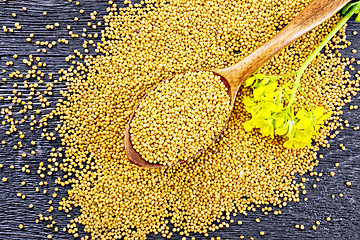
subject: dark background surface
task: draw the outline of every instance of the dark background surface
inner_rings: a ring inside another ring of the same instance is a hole
[[[350,110],[349,105],[360,105],[360,94],[343,108],[344,113],[343,118],[349,120],[350,127],[344,129],[334,140],[330,140],[331,149],[321,149],[320,153],[324,155],[315,171],[323,173],[318,182],[314,176],[306,175],[307,195],[302,195],[300,203],[290,203],[282,210],[282,214],[275,216],[272,212],[267,216],[263,215],[260,210],[236,217],[230,227],[210,234],[208,238],[198,235],[190,235],[200,239],[210,239],[210,237],[220,237],[224,239],[238,239],[243,234],[246,240],[253,236],[257,239],[343,239],[356,240],[360,238],[360,130],[354,132],[353,127],[360,125],[360,110]],[[68,68],[70,63],[65,62],[65,57],[73,53],[73,49],[82,49],[83,38],[70,38],[66,25],[71,25],[75,34],[82,34],[82,29],[86,27],[88,22],[95,23],[102,20],[101,16],[106,15],[107,2],[94,0],[80,1],[80,5],[63,0],[38,1],[34,0],[24,1],[12,1],[0,2],[0,27],[14,28],[14,33],[4,33],[0,28],[0,78],[7,77],[7,83],[0,82],[0,96],[6,97],[12,95],[13,83],[22,83],[24,79],[9,78],[8,74],[19,69],[24,75],[30,68],[21,62],[30,54],[41,57],[41,61],[47,63],[47,67],[40,70],[46,73],[54,73],[54,79],[59,78],[57,72],[62,68]],[[60,146],[60,140],[48,141],[40,136],[42,129],[36,126],[34,131],[29,131],[29,120],[17,128],[25,134],[23,141],[24,147],[15,151],[12,146],[20,140],[18,134],[4,135],[9,126],[0,126],[0,140],[7,140],[5,145],[0,144],[0,161],[4,166],[0,171],[0,179],[7,177],[8,183],[0,182],[0,240],[46,239],[49,233],[55,239],[73,239],[72,236],[62,231],[70,219],[65,213],[57,210],[57,204],[61,198],[66,196],[66,189],[61,187],[55,199],[51,196],[56,186],[54,182],[59,173],[44,179],[50,184],[41,187],[38,182],[43,181],[36,172],[41,161],[46,165],[51,148]],[[352,18],[347,29],[347,35],[352,45],[341,52],[344,57],[360,59],[359,53],[351,53],[352,48],[360,51],[360,34],[353,37],[352,32],[356,30],[360,31],[360,23],[355,23]],[[55,106],[60,90],[65,88],[64,82],[54,87],[54,97],[48,97],[51,104],[49,108],[43,110],[39,102],[34,100],[34,109],[41,109],[41,114],[37,115],[34,111],[29,111],[26,115],[34,114],[38,120]],[[39,214],[52,215],[59,229],[57,233],[45,226],[51,222],[41,221],[38,225],[35,221]],[[59,43],[51,49],[36,45],[35,41],[56,41],[60,38],[69,39],[69,45]],[[58,119],[52,119],[47,129],[52,132],[58,123]],[[47,214],[48,200],[53,200],[54,212]],[[53,30],[47,30],[45,26],[57,22],[61,25]],[[29,90],[20,86],[17,90],[22,92],[24,99],[28,96]],[[0,100],[0,109],[10,105],[10,100]],[[89,14],[94,11],[99,12],[96,21],[91,20]],[[27,174],[21,171],[26,164],[30,165],[31,173]],[[31,43],[25,42],[30,33],[36,34]],[[316,220],[321,222],[316,231],[311,229]],[[19,191],[27,196],[24,200],[16,196]],[[14,22],[19,22],[23,29],[17,30],[14,26]],[[305,230],[296,229],[294,224],[305,225]],[[38,48],[47,48],[47,53],[37,53]],[[14,118],[21,118],[14,105]],[[161,236],[150,235],[148,239],[162,239]],[[354,63],[355,71],[350,71],[353,76],[360,67]],[[14,66],[5,66],[6,61],[14,61]],[[339,147],[341,142],[347,149],[343,152]],[[33,147],[29,142],[36,139],[37,144]],[[46,88],[42,85],[37,89],[43,92]],[[74,22],[74,16],[79,16],[80,21]],[[329,175],[330,171],[336,172],[334,178]],[[102,27],[88,32],[100,32]],[[351,187],[345,185],[345,181],[351,181]],[[261,218],[261,223],[255,223],[255,218]],[[240,227],[236,222],[240,220],[244,222]],[[19,230],[19,224],[23,224],[25,229]],[[265,231],[264,237],[259,235],[259,231]],[[13,54],[18,54],[18,59],[12,59]],[[29,154],[31,150],[36,150],[36,155]],[[316,190],[311,187],[314,183],[318,184]],[[0,122],[4,121],[4,115],[0,115]],[[35,208],[29,209],[28,204],[33,204]],[[12,17],[11,13],[17,13],[17,18]],[[180,239],[183,237],[178,235],[172,239]],[[333,166],[337,162],[341,163],[339,167]],[[27,7],[27,12],[22,11],[22,7]],[[50,82],[46,75],[43,81]],[[40,188],[40,192],[35,191],[36,186]],[[71,215],[77,216],[77,209]],[[2,73],[1,69],[6,69],[7,73]],[[331,221],[326,221],[326,217],[331,217]],[[84,10],[83,14],[78,13],[80,9]],[[15,169],[10,169],[10,165],[14,165]],[[25,180],[26,186],[20,185]],[[42,190],[49,190],[45,195]],[[306,196],[309,201],[302,201]],[[27,157],[20,156],[25,152]],[[339,197],[340,192],[345,196]],[[42,15],[45,10],[47,15]],[[334,200],[330,195],[335,195]]]

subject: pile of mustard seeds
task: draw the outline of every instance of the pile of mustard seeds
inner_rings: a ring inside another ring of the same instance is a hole
[[[262,204],[267,206],[261,209],[266,213],[271,212],[273,206],[284,207],[290,201],[299,202],[299,191],[304,188],[303,183],[295,182],[295,176],[311,171],[318,161],[316,152],[320,146],[328,147],[326,136],[339,126],[339,116],[342,112],[341,108],[359,89],[359,81],[349,81],[350,73],[343,71],[350,61],[342,61],[335,49],[348,47],[343,28],[307,70],[302,80],[302,87],[314,106],[323,106],[327,111],[333,111],[333,115],[315,140],[315,146],[297,150],[283,148],[284,138],[264,138],[257,130],[245,132],[242,124],[250,118],[244,109],[241,96],[248,96],[252,94],[248,88],[241,89],[227,128],[219,140],[197,158],[166,169],[145,169],[130,164],[125,154],[123,140],[125,127],[133,110],[143,96],[158,83],[176,74],[223,68],[239,61],[271,38],[309,4],[312,0],[268,0],[246,1],[214,0],[210,1],[198,0],[189,1],[179,0],[146,0],[141,4],[134,5],[130,3],[128,8],[120,9],[114,4],[108,9],[109,13],[104,19],[106,27],[97,46],[98,56],[84,55],[84,64],[79,62],[65,71],[60,80],[67,82],[68,90],[58,107],[56,115],[60,115],[62,125],[57,128],[65,149],[63,162],[58,166],[66,174],[56,182],[62,186],[71,185],[68,198],[61,201],[59,209],[68,212],[74,207],[81,207],[81,214],[72,220],[64,230],[76,236],[80,224],[89,235],[81,239],[145,239],[148,234],[154,233],[170,239],[175,231],[184,236],[194,233],[204,234],[228,226],[233,216],[251,211]],[[296,71],[308,56],[339,21],[339,14],[304,36],[274,57],[260,69],[260,73],[278,75]],[[297,100],[300,104],[306,104],[306,99],[300,93]],[[287,78],[280,80],[280,85],[294,79]],[[155,159],[159,162],[165,159]]]
[[[180,74],[164,81],[151,92],[146,97],[140,104],[139,108],[135,112],[135,116],[131,123],[130,134],[131,132],[131,140],[134,148],[142,157],[146,161],[152,163],[158,163],[164,165],[171,165],[187,159],[191,157],[201,150],[207,148],[223,129],[230,113],[230,98],[227,93],[227,89],[219,76],[209,72],[189,72],[191,73]]]

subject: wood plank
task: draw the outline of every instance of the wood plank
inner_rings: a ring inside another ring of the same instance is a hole
[[[347,128],[334,140],[330,140],[331,148],[319,150],[324,156],[317,168],[317,172],[323,172],[324,176],[319,183],[308,175],[307,187],[309,200],[298,203],[291,203],[283,210],[283,214],[279,216],[270,215],[265,217],[260,211],[250,213],[247,217],[239,216],[234,219],[243,221],[243,225],[231,224],[229,228],[220,230],[210,234],[210,238],[219,236],[223,239],[239,239],[240,234],[248,237],[253,236],[257,239],[360,239],[360,176],[360,131],[355,132],[351,128]],[[104,1],[91,0],[81,1],[79,7],[73,2],[54,0],[45,1],[35,0],[26,0],[0,2],[0,28],[4,25],[13,27],[15,22],[20,21],[23,30],[16,30],[10,34],[6,34],[0,29],[0,69],[14,70],[20,66],[22,71],[28,70],[20,61],[30,54],[41,56],[48,65],[43,71],[47,73],[55,73],[62,68],[66,68],[70,65],[63,59],[74,50],[81,48],[82,39],[72,39],[68,36],[67,25],[71,25],[75,33],[82,33],[82,28],[91,20],[89,14],[96,10],[98,14],[97,21],[101,21],[101,16],[105,15],[108,4]],[[57,234],[45,227],[49,223],[43,222],[36,224],[35,220],[40,213],[44,214],[48,208],[52,192],[45,194],[41,192],[45,189],[55,189],[54,179],[61,174],[59,173],[48,179],[49,184],[46,188],[39,186],[40,178],[36,173],[39,161],[47,161],[51,148],[60,146],[59,141],[49,143],[40,137],[37,131],[32,132],[25,130],[25,135],[37,141],[35,156],[21,157],[23,151],[28,152],[35,147],[24,141],[24,148],[20,151],[10,148],[19,140],[11,137],[6,145],[0,144],[0,163],[4,164],[4,168],[0,170],[0,179],[5,176],[9,179],[7,184],[0,182],[0,240],[28,240],[46,239],[47,234],[52,234],[55,239],[74,239],[60,229],[70,221],[64,212],[55,211],[52,213],[60,230]],[[360,60],[359,53],[351,53],[352,48],[360,50],[360,35],[353,36],[352,31],[357,30],[360,34],[360,24],[351,20],[347,29],[348,39],[352,42],[352,46],[342,51],[343,56]],[[36,52],[37,46],[35,41],[57,41],[58,37],[70,40],[70,45],[58,44],[45,54]],[[344,108],[343,118],[349,120],[352,127],[360,124],[360,110],[349,110],[349,103]],[[57,87],[51,100],[53,106],[43,112],[48,112],[55,107],[54,103],[59,96],[59,90],[66,88],[64,84]],[[54,202],[56,207],[60,199],[66,196],[67,188],[60,188],[59,195]],[[55,30],[46,30],[46,24],[60,23],[60,27]],[[5,94],[12,90],[0,82],[0,93]],[[26,164],[30,165],[31,173],[27,175],[20,170]],[[316,232],[310,228],[316,220],[322,221]],[[5,61],[14,60],[16,67],[5,67]],[[360,105],[360,96],[353,97],[352,105]],[[301,231],[294,228],[295,224],[305,224],[305,230]],[[34,33],[35,37],[31,43],[27,43],[26,39],[30,33]],[[4,135],[6,129],[0,125],[0,141]],[[337,147],[340,142],[346,146],[347,151],[342,151]],[[27,196],[24,201],[15,195],[20,192]],[[53,129],[58,122],[50,121],[48,129]],[[0,101],[0,108],[4,107],[10,101]],[[348,179],[354,184],[350,187],[344,186]],[[19,54],[19,59],[15,60],[11,58],[14,53]],[[151,235],[148,239],[162,239],[161,237]],[[319,186],[315,190],[310,187],[314,182]],[[335,177],[329,177],[329,171],[335,171]],[[74,17],[81,15],[79,22],[74,22]],[[18,224],[25,224],[23,231],[18,228]],[[259,236],[260,231],[266,231],[264,238]],[[199,235],[191,235],[201,239],[210,239]],[[334,168],[334,162],[340,162],[340,167]],[[329,215],[333,219],[329,222],[324,221]],[[8,168],[11,164],[15,165],[15,171]],[[35,191],[36,186],[41,188],[40,194]],[[17,15],[16,19],[10,16],[14,11]],[[25,13],[20,9],[24,6],[28,8]],[[257,217],[261,219],[260,223],[254,224]],[[338,193],[344,193],[343,199],[338,197]],[[34,209],[29,209],[28,204],[34,204]],[[176,235],[173,239],[181,239],[183,236]],[[79,14],[79,9],[84,9],[84,14]],[[25,178],[26,186],[20,186]],[[12,79],[8,83],[14,83],[18,80]],[[331,194],[337,195],[335,199],[331,199]],[[356,71],[360,70],[359,66],[355,64]],[[47,16],[42,15],[43,11],[47,11]],[[5,77],[0,71],[0,78]],[[79,212],[78,208],[73,215]]]

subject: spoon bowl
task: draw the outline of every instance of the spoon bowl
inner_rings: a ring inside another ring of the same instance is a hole
[[[182,163],[189,160],[197,157],[204,151],[210,147],[214,142],[218,140],[221,135],[224,131],[230,119],[230,113],[226,121],[226,123],[222,129],[215,137],[211,142],[211,143],[205,146],[200,150],[196,153],[189,157],[174,164],[170,165],[165,165],[147,162],[143,158],[135,149],[131,141],[131,132],[130,134],[131,123],[135,116],[135,114],[139,107],[141,102],[146,98],[147,98],[148,94],[145,94],[140,100],[138,105],[135,108],[131,115],[125,130],[124,142],[125,146],[125,151],[128,157],[130,162],[136,165],[141,167],[154,168],[162,168],[171,166]],[[232,109],[234,102],[231,96],[231,87],[228,81],[223,77],[214,71],[213,72],[214,74],[219,75],[221,80],[227,89],[227,93],[230,97],[231,101],[230,104]],[[169,78],[162,81],[148,92],[154,91],[158,86],[167,81],[171,81],[173,78]]]
[[[221,69],[213,70],[212,72],[221,77],[221,80],[227,88],[227,92],[230,97],[231,110],[233,109],[238,91],[243,82],[249,77],[267,61],[270,59],[282,49],[309,31],[322,23],[332,16],[352,0],[315,0],[306,8],[290,23],[274,37],[269,41],[239,62],[229,67]],[[172,165],[167,165],[149,163],[143,159],[139,153],[135,150],[131,141],[131,136],[130,131],[131,123],[140,104],[139,103],[135,108],[131,115],[128,123],[126,127],[124,139],[126,153],[131,163],[141,167],[156,168],[164,168]],[[231,112],[230,112],[225,124],[219,134],[212,140],[210,144],[205,146],[196,153],[188,158],[174,164],[178,164],[197,157],[217,140],[224,131],[230,118]],[[148,96],[147,94],[140,100],[140,103]],[[158,87],[156,86],[149,91],[151,92]],[[160,84],[167,80],[171,80],[171,78],[160,82]]]

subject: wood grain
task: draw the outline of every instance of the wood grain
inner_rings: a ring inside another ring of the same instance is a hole
[[[346,128],[336,139],[330,140],[331,148],[319,150],[324,156],[316,170],[324,174],[319,183],[310,175],[305,175],[309,201],[302,201],[298,203],[289,203],[287,207],[282,210],[283,214],[279,216],[271,215],[265,216],[258,211],[250,213],[247,217],[243,216],[237,216],[229,228],[210,233],[208,238],[198,235],[190,235],[202,239],[208,239],[219,236],[223,239],[238,240],[240,235],[244,235],[248,239],[253,236],[257,239],[292,239],[296,240],[311,239],[330,240],[334,239],[353,240],[360,239],[360,176],[360,131],[354,131],[350,128]],[[98,12],[98,20],[105,14],[108,4],[104,1],[91,0],[81,1],[79,6],[62,0],[50,0],[46,1],[34,0],[13,1],[0,2],[0,26],[14,26],[14,22],[20,22],[24,28],[9,35],[0,30],[0,69],[28,71],[28,67],[21,63],[22,59],[30,54],[41,56],[44,62],[48,63],[47,67],[42,70],[46,73],[54,73],[56,79],[58,70],[69,67],[70,63],[65,62],[64,58],[75,49],[81,49],[82,39],[70,39],[66,26],[70,23],[75,33],[81,33],[83,28],[91,21],[89,14],[94,11]],[[41,128],[31,132],[27,128],[22,129],[26,136],[22,150],[15,150],[11,147],[20,139],[16,137],[8,139],[6,145],[0,144],[0,163],[4,164],[4,168],[0,169],[0,178],[7,177],[8,183],[0,182],[0,240],[46,240],[48,234],[52,234],[55,240],[75,239],[70,235],[61,230],[70,220],[64,212],[55,211],[51,213],[60,229],[58,233],[45,227],[49,222],[34,223],[39,213],[44,214],[49,206],[48,201],[52,199],[56,209],[59,200],[67,195],[67,188],[60,188],[57,199],[51,198],[55,186],[54,182],[60,173],[47,178],[48,186],[39,186],[39,181],[44,181],[36,173],[40,160],[46,163],[52,147],[61,147],[59,140],[49,142],[39,136]],[[350,52],[354,49],[360,50],[360,35],[353,36],[352,32],[356,29],[359,33],[360,25],[351,20],[346,34],[353,45],[341,52],[344,57],[354,58],[360,61],[359,54]],[[360,124],[360,110],[349,110],[349,105],[360,105],[359,93],[351,103],[345,106],[343,118],[349,120],[351,128]],[[37,54],[36,49],[41,47],[36,45],[35,41],[56,40],[63,37],[70,41],[70,45],[58,44],[46,53]],[[21,83],[20,79],[9,79],[7,84],[0,83],[0,94],[5,96],[12,91],[12,84],[16,82]],[[64,83],[55,87],[53,97],[48,100],[52,103],[50,108],[43,112],[51,111],[54,107],[60,91],[66,87]],[[55,30],[46,30],[45,26],[56,22],[60,23],[60,27]],[[37,150],[36,156],[21,157],[22,152],[28,153],[32,148]],[[30,165],[31,173],[27,175],[20,170],[26,164]],[[58,119],[53,119],[47,128],[50,132],[58,123]],[[25,40],[31,32],[35,33],[34,41],[28,44]],[[311,227],[317,219],[322,222],[315,232]],[[74,22],[73,18],[79,15],[80,8],[85,10],[78,22]],[[302,224],[306,227],[303,231],[295,229],[294,224]],[[0,141],[4,136],[6,128],[0,125]],[[14,60],[15,67],[6,67],[4,62]],[[17,192],[21,192],[27,195],[25,200],[16,197]],[[29,139],[34,139],[38,142],[35,147],[27,143]],[[342,142],[346,147],[346,151],[341,151],[337,145]],[[6,101],[0,101],[0,108],[4,108],[10,103]],[[151,235],[149,239],[164,239],[160,236]],[[14,53],[19,54],[19,59],[15,60],[11,58]],[[345,185],[346,180],[352,182],[351,188]],[[76,216],[80,209],[75,209],[71,216]],[[19,88],[23,93],[24,97],[28,96],[25,89]],[[12,11],[17,13],[17,19],[11,17]],[[265,236],[259,237],[259,231],[265,231]],[[254,218],[261,218],[261,223],[255,223]],[[329,216],[333,219],[329,223],[324,219]],[[181,235],[175,235],[174,240],[182,239]],[[24,224],[23,231],[18,228],[18,224]],[[23,6],[27,7],[27,13],[20,10]],[[335,162],[341,163],[338,168],[333,167]],[[334,177],[328,176],[331,171],[336,172]],[[27,208],[30,203],[34,204],[34,209]],[[311,187],[315,182],[318,186],[315,190]],[[27,181],[25,187],[20,184],[23,180]],[[243,221],[243,225],[235,224],[239,220]],[[42,15],[43,10],[48,12],[46,17]],[[345,197],[339,198],[338,193],[343,193]],[[40,187],[41,192],[36,192],[35,187]],[[48,189],[49,193],[43,194],[43,189]],[[6,77],[0,70],[0,78]],[[355,64],[356,71],[360,70],[359,66]],[[332,194],[336,195],[335,199],[330,198]],[[9,168],[13,163],[15,170]],[[4,116],[0,115],[2,122]]]

